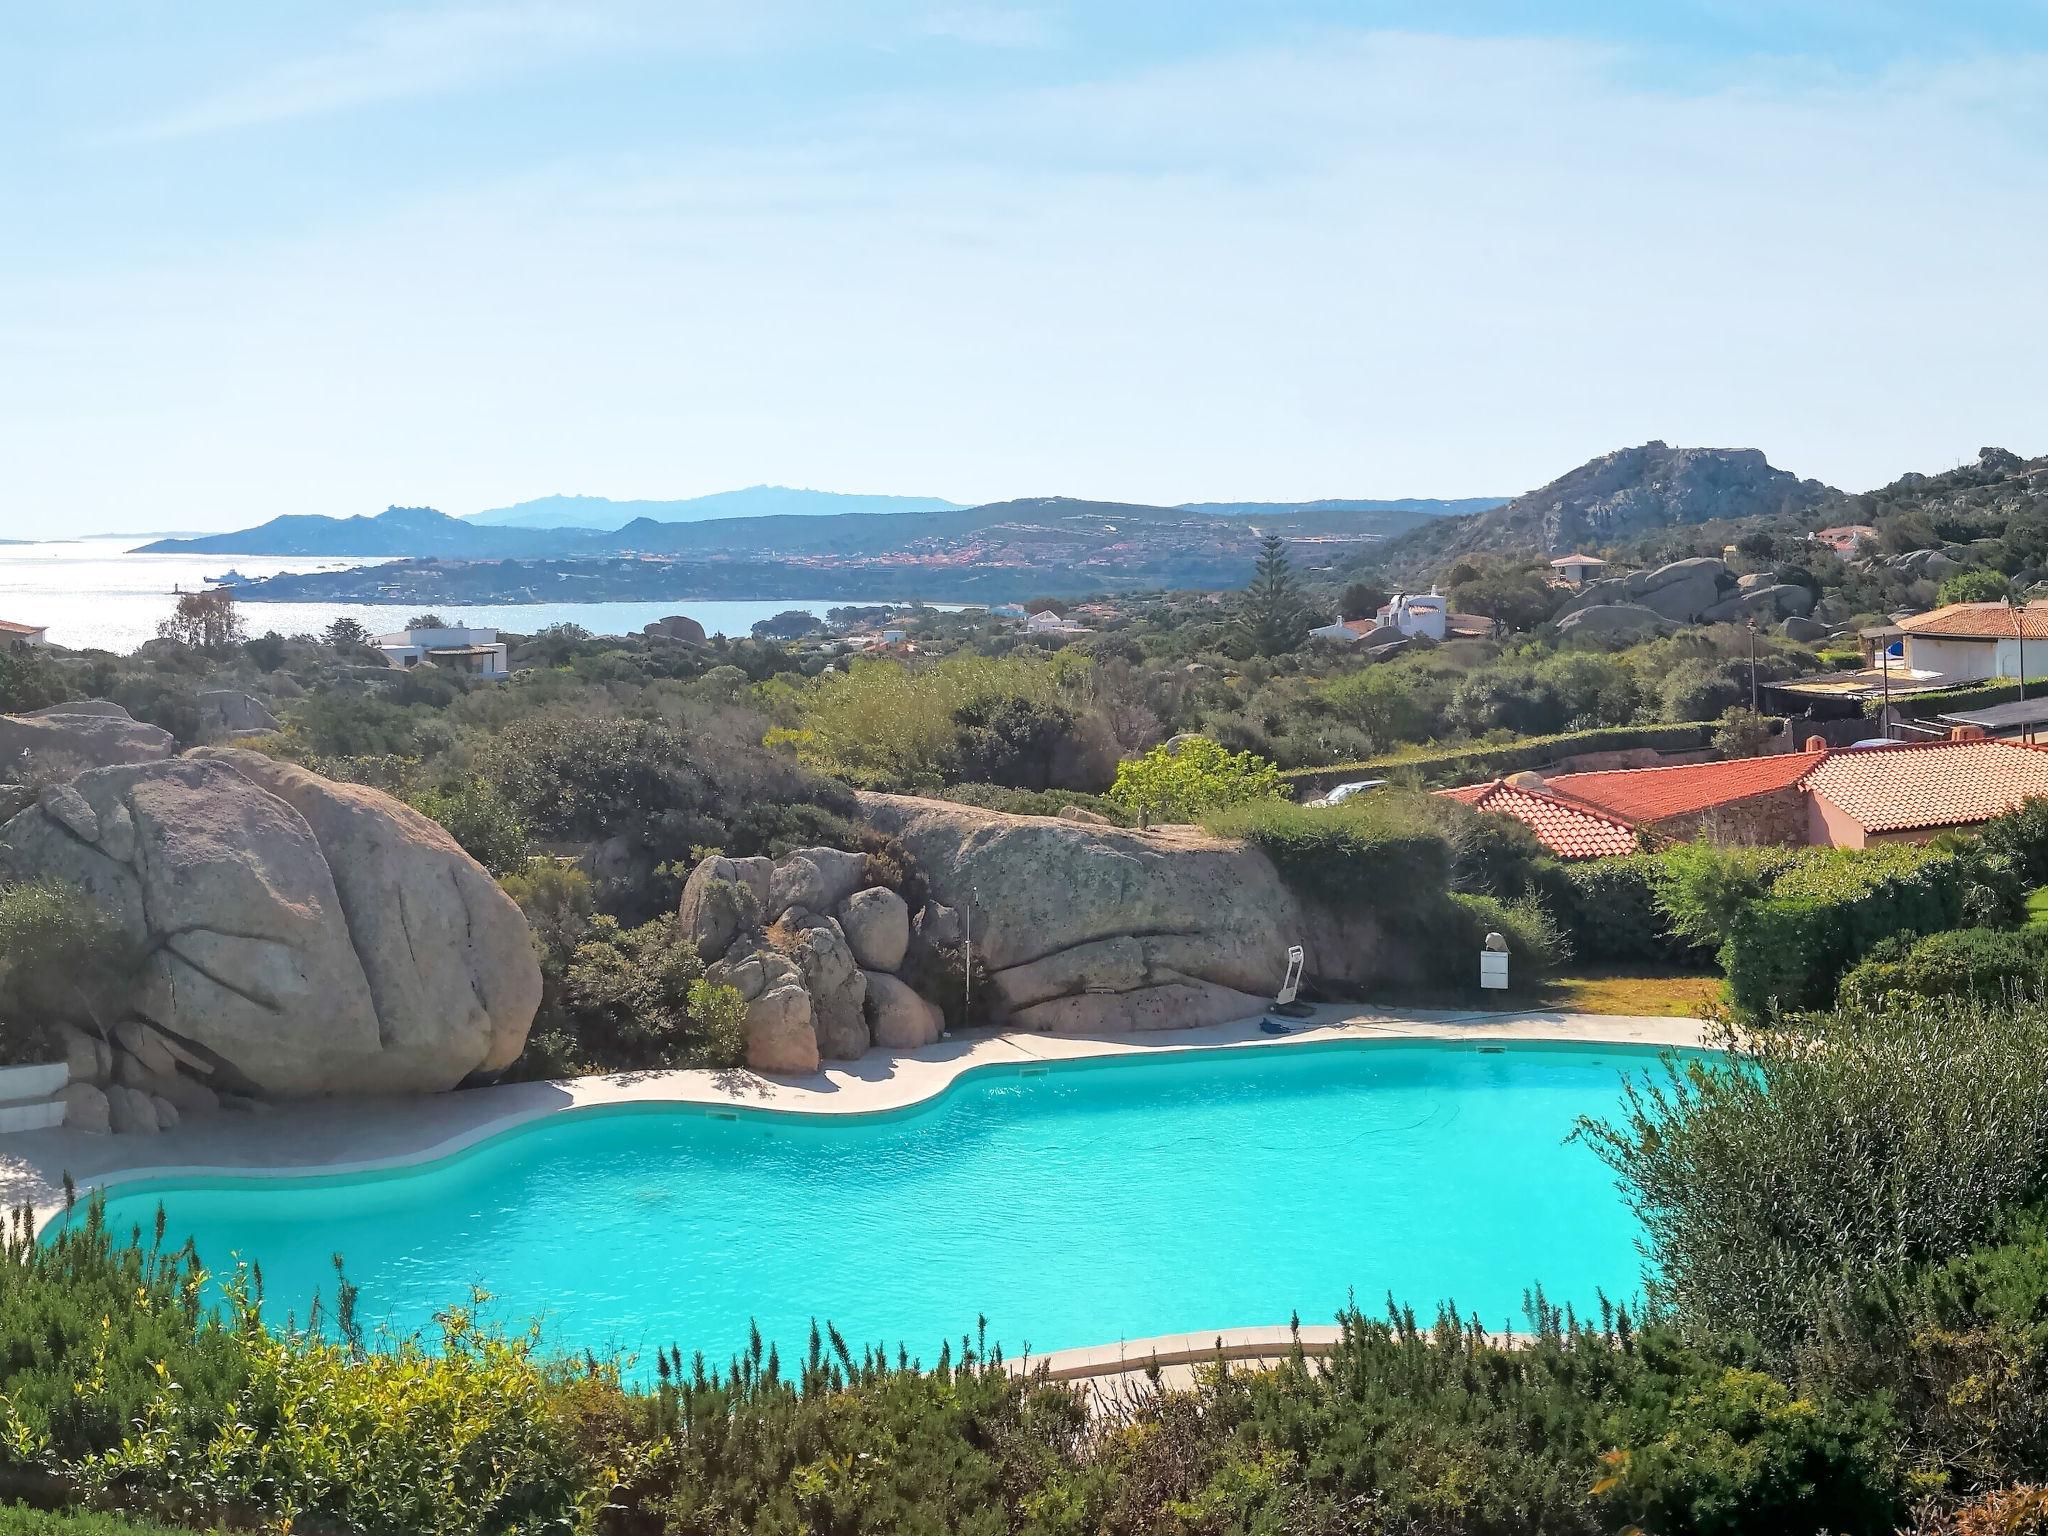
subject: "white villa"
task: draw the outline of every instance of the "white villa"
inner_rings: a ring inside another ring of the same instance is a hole
[[[1050,610],[1030,613],[1025,619],[1024,630],[1027,635],[1044,635],[1080,634],[1090,632],[1087,628]]]
[[[44,646],[48,644],[46,632],[47,626],[31,625],[12,621],[0,620],[0,642],[32,646]]]
[[[1551,567],[1568,586],[1575,589],[1583,587],[1589,578],[1597,576],[1604,572],[1607,562],[1599,557],[1578,553],[1573,553],[1550,561]]]
[[[1433,589],[1429,594],[1397,594],[1377,612],[1378,626],[1397,629],[1405,637],[1423,635],[1440,642],[1446,636],[1449,613],[1447,599]]]
[[[442,628],[438,629],[414,629],[375,636],[374,643],[390,667],[406,671],[426,661],[483,678],[500,681],[509,675],[507,648],[493,628]]]

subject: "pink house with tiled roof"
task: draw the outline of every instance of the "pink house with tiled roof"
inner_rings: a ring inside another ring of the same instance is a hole
[[[1885,842],[1925,840],[1944,831],[1986,822],[2033,798],[2048,797],[2048,748],[1976,736],[1938,741],[1810,750],[1726,761],[1629,770],[1561,774],[1543,780],[1528,774],[1439,793],[1523,821],[1560,858],[1579,859],[1632,851],[1638,840],[1658,845],[1701,837],[1723,844],[1863,847]],[[1630,846],[1621,847],[1617,832],[1626,829]]]
[[[1460,801],[1476,810],[1509,816],[1529,826],[1546,848],[1561,859],[1571,861],[1625,855],[1641,850],[1641,837],[1628,822],[1592,808],[1567,801],[1538,788],[1502,778],[1487,783],[1440,791],[1446,797]]]
[[[2033,798],[2048,796],[2048,749],[2007,740],[1969,739],[1891,745],[1868,749],[1831,752],[1799,781],[1810,802],[1809,842],[1861,848],[1883,842],[1922,841],[1941,832],[1993,819]]]

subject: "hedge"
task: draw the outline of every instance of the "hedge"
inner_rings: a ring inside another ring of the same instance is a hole
[[[2008,929],[1966,928],[1911,938],[1901,934],[1883,942],[1841,979],[1838,1001],[1841,1006],[1874,1009],[1893,1005],[1900,995],[1929,998],[1969,996],[1990,1004],[2013,992],[2037,991],[2048,979],[2048,928]]]
[[[1613,727],[1530,737],[1503,744],[1481,744],[1413,750],[1370,761],[1286,770],[1282,776],[1295,790],[1322,792],[1348,780],[1416,776],[1429,787],[1495,778],[1551,764],[1561,758],[1589,753],[1649,748],[1670,752],[1699,750],[1710,746],[1717,727],[1712,721],[1630,727]]]
[[[1737,912],[1720,955],[1732,1002],[1744,1013],[1760,1017],[1776,1008],[1803,1009],[1822,1006],[1832,999],[1838,977],[1882,940],[1896,934],[1925,934],[1956,927],[1963,920],[1967,889],[1983,874],[1982,859],[1922,845],[1902,844],[1860,850],[1834,849],[1803,858],[1776,879],[1769,896]]]
[[[1663,862],[1660,853],[1644,853],[1578,862],[1562,866],[1563,879],[1547,892],[1557,920],[1569,938],[1576,960],[1588,963],[1668,965],[1680,969],[1704,969],[1711,963],[1711,952],[1672,931],[1658,903],[1655,877]]]
[[[1907,718],[1926,719],[1941,715],[2017,701],[2022,696],[2018,682],[1973,685],[1937,691],[1902,695],[1893,693],[1891,706]],[[1873,719],[1884,711],[1885,700],[1881,697],[1865,701],[1863,713]],[[2038,698],[2048,694],[2048,685],[2037,679],[2032,682],[2033,696]]]

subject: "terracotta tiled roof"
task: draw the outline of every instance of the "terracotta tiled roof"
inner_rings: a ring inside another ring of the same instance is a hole
[[[1790,787],[1828,755],[1813,751],[1655,768],[1569,773],[1550,778],[1546,785],[1553,795],[1589,806],[1637,826]]]
[[[1547,793],[1498,780],[1439,792],[1483,811],[1509,816],[1530,826],[1540,841],[1562,859],[1585,859],[1636,853],[1641,845],[1635,830],[1619,819],[1584,806],[1574,804]]]
[[[2008,639],[2022,632],[2027,640],[2048,640],[2048,606],[2030,604],[2019,610],[2020,628],[2016,628],[2014,611],[2001,601],[1955,604],[1898,620],[1896,627],[1906,633],[1934,638],[1983,639]]]
[[[1995,818],[2029,798],[2048,796],[2048,750],[2013,742],[1981,740],[1920,743],[1830,753],[1800,781],[1843,811],[1869,831],[1894,831],[1967,824]]]
[[[17,634],[35,634],[43,632],[48,626],[23,624],[17,622],[0,620],[0,633]]]

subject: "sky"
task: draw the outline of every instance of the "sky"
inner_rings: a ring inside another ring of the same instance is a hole
[[[1046,493],[1145,501],[1517,494],[1600,452],[1645,440],[1762,448],[1779,466],[1853,490],[1972,459],[1981,444],[2048,450],[2048,0],[1754,0],[972,3],[968,0],[488,0],[441,6],[248,0],[111,0],[13,10],[0,46],[0,537],[240,526],[285,512],[366,513],[396,502],[466,513],[555,492],[673,498],[763,482],[982,501]]]

